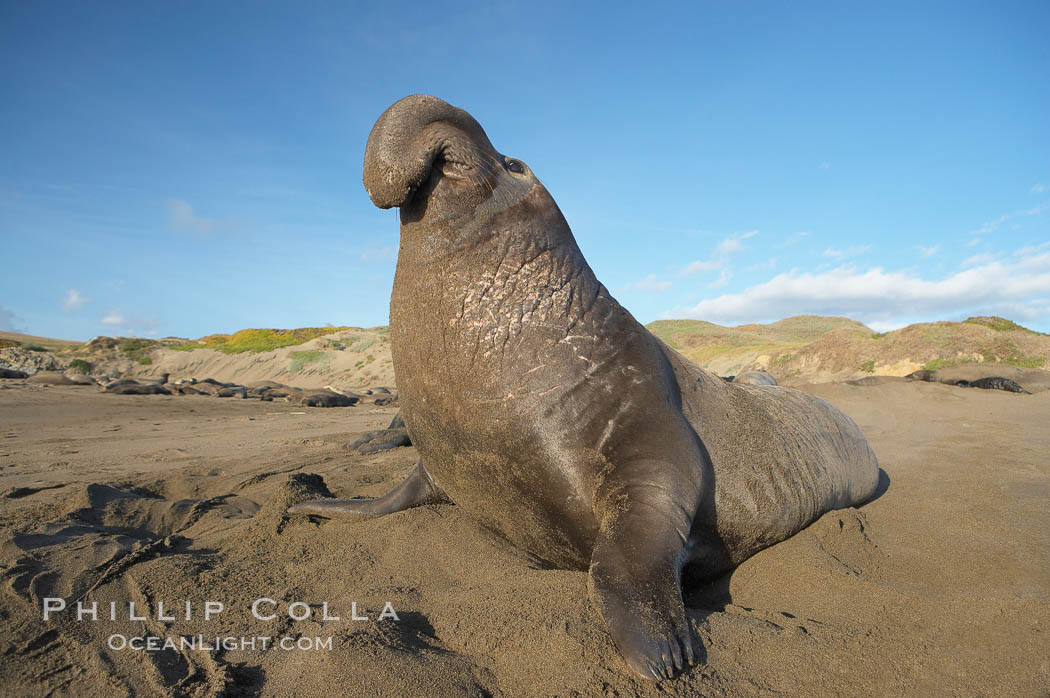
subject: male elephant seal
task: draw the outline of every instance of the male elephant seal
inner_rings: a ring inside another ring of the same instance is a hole
[[[738,384],[765,385],[778,385],[776,380],[770,373],[763,371],[746,371],[733,377],[733,382]]]
[[[317,500],[292,506],[291,512],[323,515],[382,514],[429,502],[452,501],[521,548],[554,567],[589,569],[591,597],[630,668],[650,680],[668,677],[695,658],[680,591],[680,574],[687,563],[703,577],[721,574],[762,549],[793,535],[828,510],[858,504],[872,496],[878,479],[876,458],[854,421],[817,397],[789,389],[727,383],[695,366],[653,336],[610,296],[584,259],[557,204],[525,163],[498,153],[470,114],[429,95],[414,95],[397,102],[380,117],[367,139],[363,182],[373,202],[381,208],[401,207],[401,242],[390,309],[392,354],[404,419],[421,459],[407,479],[381,498],[368,500]]]

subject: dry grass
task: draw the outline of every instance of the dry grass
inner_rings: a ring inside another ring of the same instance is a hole
[[[918,323],[892,332],[875,333],[862,324],[845,318],[797,316],[766,325],[743,325],[731,328],[700,321],[659,321],[648,325],[651,331],[697,364],[723,375],[754,369],[767,369],[779,378],[800,382],[848,379],[872,374],[903,375],[918,368],[947,367],[970,362],[995,362],[1028,368],[1050,367],[1050,336],[1035,332],[1006,319],[994,317],[975,317],[963,322]]]

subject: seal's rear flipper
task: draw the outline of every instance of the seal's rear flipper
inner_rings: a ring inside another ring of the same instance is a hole
[[[433,481],[420,460],[407,478],[387,493],[379,498],[369,499],[364,498],[343,500],[335,499],[312,500],[298,503],[288,509],[289,514],[311,514],[330,518],[335,517],[361,515],[384,515],[427,504],[447,503],[451,501]]]

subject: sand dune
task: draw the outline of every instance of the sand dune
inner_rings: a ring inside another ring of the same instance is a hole
[[[705,661],[684,676],[657,686],[633,680],[588,602],[585,573],[541,569],[451,505],[424,507],[369,521],[323,521],[283,514],[287,503],[329,491],[339,496],[378,495],[396,483],[415,463],[411,447],[363,457],[346,450],[357,434],[387,425],[394,409],[304,410],[291,405],[194,397],[105,395],[90,390],[9,382],[0,395],[0,535],[4,572],[0,601],[5,620],[0,684],[8,695],[170,693],[181,695],[533,695],[982,694],[1044,695],[1050,678],[1046,632],[1050,600],[1050,391],[1026,395],[903,381],[863,387],[833,383],[806,387],[851,414],[869,436],[886,474],[886,488],[863,508],[831,512],[794,538],[762,552],[712,585],[688,590],[688,613]],[[331,649],[170,649],[148,653],[108,646],[115,637],[331,638]],[[100,621],[76,620],[76,599],[99,602]],[[261,597],[275,600],[275,618],[258,621],[249,609]],[[43,622],[41,604],[49,597],[65,599],[70,608]],[[310,619],[293,621],[286,612],[294,601],[309,603]],[[224,602],[224,612],[205,621],[202,602]],[[388,600],[400,619],[377,618]],[[129,601],[149,620],[128,620]],[[186,600],[194,602],[190,621],[183,617]],[[119,604],[115,621],[108,618],[110,601]],[[338,621],[322,619],[324,602]],[[174,620],[157,620],[160,604]],[[353,605],[368,621],[350,619]]]

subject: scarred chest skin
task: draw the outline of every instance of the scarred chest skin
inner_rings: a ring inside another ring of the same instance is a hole
[[[658,346],[640,324],[610,296],[587,265],[560,211],[543,186],[535,181],[515,204],[482,221],[488,230],[475,236],[479,216],[443,227],[431,219],[416,220],[410,207],[403,213],[402,240],[391,303],[391,334],[394,366],[406,421],[432,478],[457,504],[528,552],[551,563],[585,569],[599,524],[594,499],[632,408],[652,399],[666,404],[671,374],[638,370],[661,356]]]

